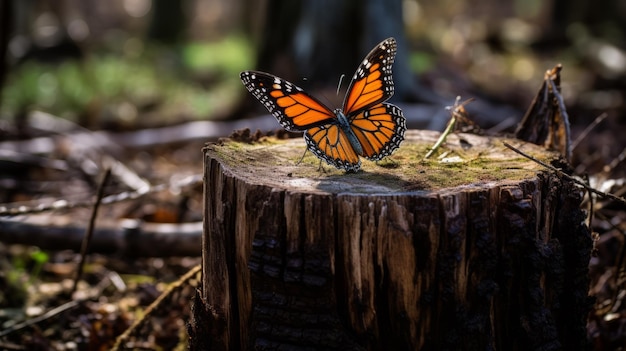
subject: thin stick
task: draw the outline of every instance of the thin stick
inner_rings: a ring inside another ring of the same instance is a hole
[[[129,337],[146,322],[162,303],[167,298],[184,286],[188,281],[194,278],[196,274],[200,272],[202,267],[200,264],[192,268],[179,279],[173,283],[152,303],[146,308],[142,317],[138,319],[127,329],[120,335],[118,336],[114,345],[111,349],[111,351],[115,351],[119,350]]]
[[[3,337],[14,332],[35,324],[55,316],[61,313],[77,306],[77,305],[84,300],[72,300],[62,305],[50,310],[42,315],[39,316],[14,325],[7,329],[0,331],[0,337]]]
[[[83,269],[90,241],[93,236],[93,233],[98,210],[102,200],[104,192],[104,188],[107,183],[111,173],[111,169],[107,168],[101,181],[97,191],[97,197],[93,207],[89,224],[82,242],[80,257],[80,261],[77,268],[77,271],[72,290],[71,291],[72,295],[76,291],[78,282],[82,278]]]
[[[446,139],[449,134],[454,130],[456,123],[459,119],[463,120],[467,120],[467,117],[462,115],[460,111],[465,105],[474,100],[473,98],[468,99],[461,103],[460,102],[461,97],[457,95],[454,105],[446,107],[446,109],[451,110],[451,116],[444,131],[443,131],[438,139],[433,146],[423,158],[425,160],[429,158],[441,145]]]
[[[578,145],[589,133],[592,130],[608,116],[607,112],[603,112],[603,113],[596,117],[592,123],[588,125],[585,129],[577,138],[572,144],[572,150],[574,150]]]
[[[609,198],[622,203],[626,205],[626,199],[618,197],[612,194],[603,192],[595,189],[589,186],[583,182],[565,173],[559,169],[537,159],[527,154],[507,143],[503,142],[506,147],[519,154],[557,173],[558,175],[568,179],[590,191],[604,198]]]
[[[441,134],[440,136],[436,142],[424,157],[424,159],[428,159],[441,145],[452,131],[454,129],[456,122],[456,118],[454,114],[453,113],[450,119],[451,120],[449,120],[445,129]]]
[[[603,168],[603,172],[608,173],[609,173],[615,169],[618,165],[626,159],[626,148],[624,148],[620,154],[614,159],[611,161],[609,165],[608,165]]]

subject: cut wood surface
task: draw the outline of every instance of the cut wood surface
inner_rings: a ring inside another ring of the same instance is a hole
[[[302,159],[306,146],[301,138],[281,140],[263,137],[260,142],[251,144],[235,142],[208,145],[207,153],[225,168],[244,181],[251,183],[297,191],[311,192],[367,194],[382,193],[386,194],[413,191],[435,192],[446,191],[458,186],[483,186],[487,183],[515,183],[535,176],[542,167],[506,148],[501,141],[505,141],[543,160],[555,159],[557,155],[535,145],[513,139],[503,139],[482,137],[470,134],[454,134],[449,136],[438,161],[435,157],[424,162],[423,157],[439,136],[439,132],[423,131],[409,131],[399,150],[390,157],[377,163],[364,160],[361,171],[355,174],[346,173],[323,163],[320,171],[320,160],[308,151]]]
[[[440,133],[409,130],[399,151],[378,164],[364,160],[360,173],[345,173],[326,166],[320,171],[318,159],[309,154],[298,164],[306,145],[302,139],[279,140],[270,137],[248,144],[228,140],[205,147],[205,207],[202,300],[197,300],[190,329],[192,349],[203,347],[222,349],[405,349],[417,350],[466,349],[528,350],[579,349],[585,345],[585,319],[589,309],[587,268],[592,241],[579,206],[583,192],[503,146],[503,140],[548,163],[559,158],[538,146],[514,140],[463,134],[451,135],[437,157],[421,160]]]

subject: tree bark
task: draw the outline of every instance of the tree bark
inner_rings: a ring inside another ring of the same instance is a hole
[[[205,147],[205,217],[203,243],[203,277],[201,295],[196,300],[191,327],[191,348],[236,349],[402,349],[421,350],[460,349],[532,350],[583,349],[586,344],[585,322],[589,308],[587,267],[592,242],[580,206],[582,192],[571,183],[554,176],[502,146],[502,139],[461,134],[449,136],[445,149],[449,156],[438,160],[421,161],[429,146],[436,140],[438,132],[409,132],[401,148],[386,162],[376,164],[365,161],[360,173],[348,174],[333,170],[319,171],[316,159],[310,155],[297,165],[306,144],[300,139],[285,140],[265,139],[250,145],[229,140]],[[519,147],[542,161],[554,161],[556,156],[535,145],[524,144]],[[517,146],[522,142],[507,140]]]

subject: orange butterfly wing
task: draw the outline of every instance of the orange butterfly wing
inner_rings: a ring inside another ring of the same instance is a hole
[[[405,120],[401,110],[393,104],[382,103],[367,110],[359,112],[351,121],[350,127],[361,145],[362,151],[361,156],[371,160],[379,160],[389,155],[396,149],[397,149],[404,138],[404,132],[406,131]]]
[[[394,94],[394,88],[392,72],[392,66],[394,62],[397,49],[397,45],[394,38],[388,38],[377,45],[366,57],[359,66],[353,76],[343,104],[343,111],[347,116],[361,110],[371,107],[387,100]]]
[[[254,71],[245,71],[240,74],[241,80],[245,86],[268,110],[277,119],[284,129],[291,131],[303,131],[311,127],[331,123],[336,117],[334,112],[329,109],[316,99],[306,93],[299,87],[287,81],[273,75],[267,73]]]
[[[348,137],[338,124],[330,124],[311,128],[305,132],[304,137],[308,147],[316,156],[337,168],[355,172],[360,168],[361,162]]]

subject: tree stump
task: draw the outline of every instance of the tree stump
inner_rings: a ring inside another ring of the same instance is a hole
[[[297,165],[306,147],[302,139],[279,140],[267,137],[251,144],[228,140],[205,147],[205,222],[203,241],[203,275],[201,293],[196,299],[189,329],[192,348],[230,349],[315,350],[319,349],[364,350],[388,349],[399,350],[532,350],[583,349],[586,345],[586,317],[590,307],[587,270],[592,242],[581,207],[582,191],[501,145],[505,140],[546,163],[559,159],[539,146],[511,140],[462,134],[449,136],[444,148],[448,157],[423,161],[422,157],[440,134],[426,131],[408,131],[401,148],[386,161],[376,164],[365,160],[361,171],[351,175],[327,166],[320,172],[318,159],[309,154]]]

